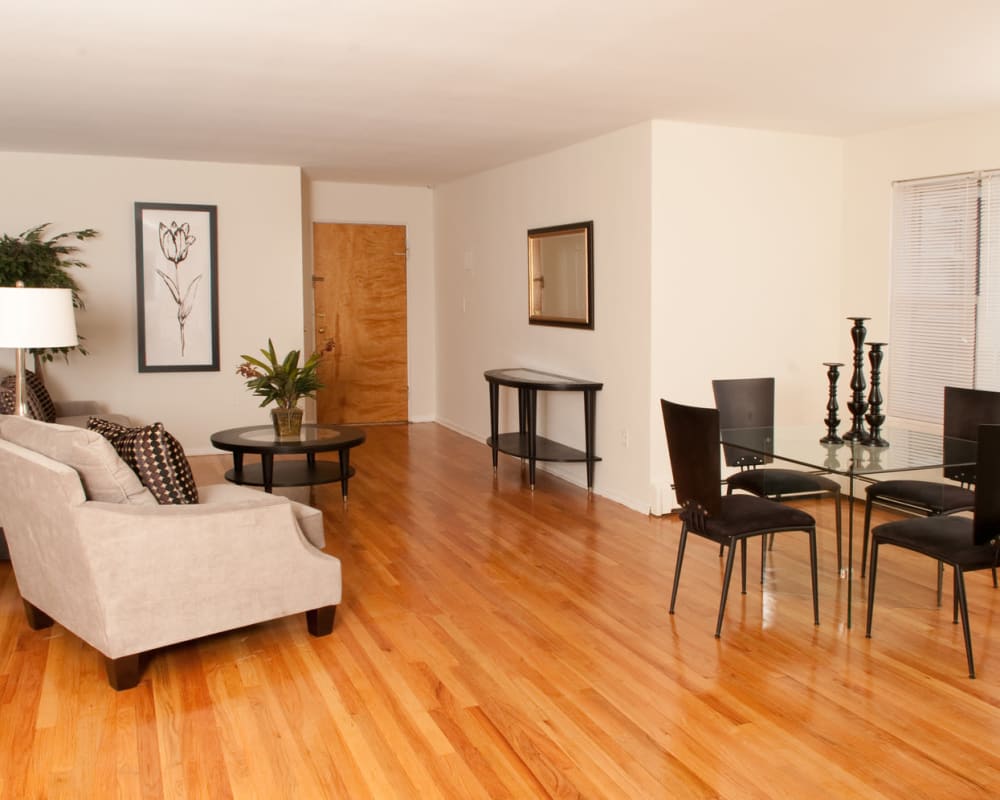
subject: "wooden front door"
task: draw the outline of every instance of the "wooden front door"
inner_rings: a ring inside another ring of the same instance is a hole
[[[406,226],[326,223],[314,223],[314,305],[317,349],[332,336],[336,349],[321,362],[319,375],[326,387],[317,394],[317,420],[322,423],[357,423],[400,422],[408,420],[407,337],[406,310]]]

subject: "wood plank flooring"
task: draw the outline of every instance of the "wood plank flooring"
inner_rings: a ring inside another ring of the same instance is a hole
[[[970,575],[968,591],[979,679],[967,679],[961,628],[952,624],[950,593],[940,610],[934,603],[934,564],[896,550],[883,551],[873,640],[865,640],[863,583],[856,577],[855,628],[845,630],[846,585],[836,573],[832,500],[801,502],[820,521],[820,627],[812,625],[806,539],[800,534],[778,535],[763,590],[755,579],[760,551],[751,545],[749,594],[740,596],[736,577],[721,641],[713,637],[722,567],[717,548],[702,539],[689,542],[676,615],[666,613],[680,524],[673,518],[649,518],[540,472],[532,494],[517,460],[504,457],[494,480],[487,447],[434,424],[369,428],[367,443],[351,452],[357,470],[345,508],[337,484],[314,489],[313,500],[325,513],[328,551],[343,561],[344,595],[332,636],[311,638],[301,615],[155,651],[136,690],[118,693],[108,688],[100,655],[58,625],[40,632],[28,629],[9,562],[0,564],[0,798],[953,798],[990,797],[1000,784],[1000,643],[990,639],[1000,600],[986,573]],[[221,480],[227,457],[192,458],[200,483]]]

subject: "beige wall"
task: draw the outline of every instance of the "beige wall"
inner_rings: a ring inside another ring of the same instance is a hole
[[[603,461],[596,466],[595,491],[638,509],[647,511],[649,359],[650,125],[645,124],[448,184],[435,189],[435,234],[437,255],[438,381],[438,418],[444,424],[484,441],[489,431],[488,389],[482,373],[491,368],[525,366],[606,383],[598,395],[596,448]],[[586,220],[594,220],[595,326],[594,331],[528,325],[527,229]],[[543,393],[538,400],[543,435],[583,449],[583,402],[577,393]],[[548,464],[544,467],[579,485],[586,485],[583,464]],[[516,396],[505,391],[500,399],[505,412],[504,430],[516,429]],[[490,469],[486,450],[482,469]]]
[[[850,346],[841,309],[839,274],[841,268],[842,142],[828,138],[658,121],[653,123],[652,271],[650,300],[652,327],[650,427],[653,443],[650,455],[651,507],[656,513],[668,511],[674,503],[659,405],[660,397],[695,405],[713,405],[712,378],[776,377],[776,413],[781,421],[813,425],[822,436],[827,387],[823,360],[845,360]]]
[[[309,183],[307,203],[309,224],[307,250],[311,247],[311,222],[330,222],[405,225],[407,238],[407,338],[409,381],[409,420],[413,422],[429,421],[436,418],[436,321],[434,267],[433,191],[425,187],[402,187],[320,181]]]
[[[979,170],[1000,168],[1000,113],[964,116],[929,124],[896,129],[846,140],[844,258],[841,274],[843,302],[840,313],[873,317],[867,324],[870,341],[888,341],[885,374],[890,377],[893,351],[889,317],[891,215],[892,211],[891,194],[893,181]],[[884,387],[887,413],[892,414],[892,390],[890,382]]]
[[[303,346],[302,283],[302,248],[300,171],[296,168],[63,155],[0,153],[0,171],[4,176],[0,207],[3,232],[13,235],[42,222],[51,222],[50,233],[93,227],[102,235],[82,244],[81,256],[91,267],[74,273],[83,289],[87,309],[76,316],[90,355],[51,363],[45,376],[55,398],[94,399],[143,423],[160,421],[179,438],[188,453],[212,452],[208,435],[221,428],[267,422],[267,410],[259,408],[235,372],[240,355],[265,345],[269,335],[282,350]],[[218,206],[220,372],[138,373],[133,202],[137,201],[210,204]],[[1,350],[0,371],[13,371],[13,351]]]

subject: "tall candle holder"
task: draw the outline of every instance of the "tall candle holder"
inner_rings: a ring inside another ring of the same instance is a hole
[[[868,437],[864,425],[864,415],[867,408],[867,402],[865,396],[866,382],[864,372],[864,355],[863,348],[866,331],[864,324],[870,317],[847,317],[855,323],[850,332],[854,347],[853,358],[853,370],[850,385],[852,392],[852,399],[848,402],[847,406],[852,415],[852,428],[842,437],[846,441],[851,441],[862,443]]]
[[[840,362],[824,362],[824,366],[828,367],[827,374],[829,386],[828,392],[827,415],[824,421],[827,426],[827,435],[819,440],[824,444],[842,444],[844,440],[837,433],[837,428],[840,422],[838,415],[837,384],[839,377],[839,369],[844,364]]]
[[[885,447],[889,445],[888,441],[881,437],[881,428],[887,418],[881,413],[883,398],[880,387],[881,373],[881,366],[884,355],[882,348],[888,345],[884,342],[870,342],[869,358],[871,369],[871,386],[868,398],[869,411],[865,417],[870,427],[870,432],[863,441],[864,444],[875,447]]]

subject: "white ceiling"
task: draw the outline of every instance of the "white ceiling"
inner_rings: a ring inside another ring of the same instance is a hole
[[[1000,110],[1000,0],[417,0],[172,0],[158,3],[127,0],[2,0],[0,15],[0,150],[100,154],[299,165],[318,178],[428,186],[548,151],[641,121],[658,118],[842,136],[984,110]]]

